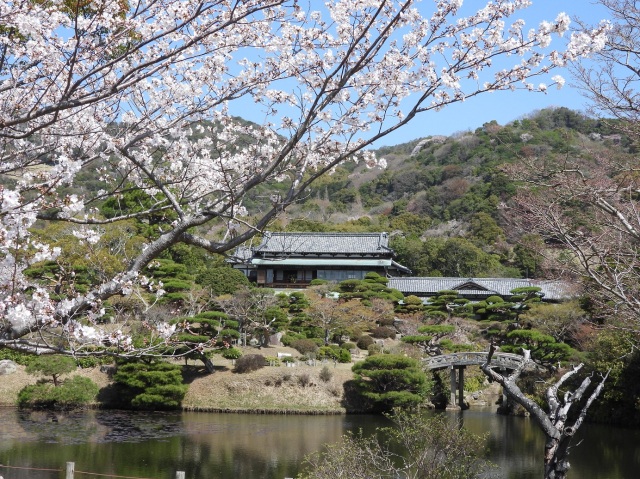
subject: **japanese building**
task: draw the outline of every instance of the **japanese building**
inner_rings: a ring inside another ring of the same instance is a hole
[[[230,260],[234,267],[243,271],[249,279],[260,285],[272,287],[305,287],[314,279],[339,282],[348,279],[363,279],[369,271],[388,277],[410,274],[410,270],[394,261],[394,252],[388,245],[389,237],[387,233],[282,233],[266,232],[258,246],[250,248],[243,247],[236,250],[234,257]]]
[[[404,277],[400,278],[390,278],[388,287],[400,290],[405,296],[412,295],[424,298],[435,296],[439,291],[448,290],[457,290],[461,297],[474,301],[479,301],[492,296],[499,296],[508,301],[512,295],[511,291],[516,288],[527,287],[539,287],[542,294],[542,300],[549,302],[560,302],[575,296],[570,284],[562,281],[542,280],[510,278],[471,278],[449,277]]]

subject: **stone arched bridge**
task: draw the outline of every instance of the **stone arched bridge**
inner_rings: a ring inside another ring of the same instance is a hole
[[[429,369],[433,370],[454,367],[459,367],[471,365],[481,365],[485,363],[488,356],[488,352],[462,352],[430,357],[424,360],[425,366]],[[491,366],[500,367],[508,369],[515,369],[520,366],[524,359],[522,356],[510,353],[494,353],[491,362]]]
[[[462,352],[444,355],[434,356],[423,360],[425,367],[432,370],[442,369],[446,368],[450,369],[451,393],[451,405],[454,406],[464,407],[464,370],[467,366],[474,365],[482,365],[486,363],[488,356],[488,352]],[[490,365],[495,367],[509,369],[515,369],[519,367],[525,359],[521,356],[509,353],[494,353],[492,357]],[[456,398],[456,389],[458,392],[458,398]],[[456,376],[456,370],[458,370],[457,379]]]

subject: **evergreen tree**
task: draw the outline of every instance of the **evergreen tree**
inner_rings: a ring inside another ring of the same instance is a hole
[[[396,407],[411,407],[419,405],[425,400],[431,389],[431,385],[416,359],[398,355],[378,354],[369,357],[364,361],[355,364],[352,369],[356,376],[355,384],[359,393],[374,411],[389,411]]]
[[[178,409],[189,387],[182,382],[181,367],[166,362],[156,361],[154,362],[132,362],[119,365],[113,378],[118,392],[117,397],[118,407],[149,410]]]

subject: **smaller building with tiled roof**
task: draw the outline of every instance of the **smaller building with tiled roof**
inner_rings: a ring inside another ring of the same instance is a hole
[[[394,261],[395,253],[388,245],[389,238],[387,233],[326,233],[266,232],[260,244],[253,248],[239,248],[231,261],[235,268],[242,270],[250,279],[258,284],[273,287],[304,287],[314,279],[322,279],[330,281],[341,281],[347,279],[363,279],[368,272],[374,272],[389,277],[405,274],[410,274],[410,270]]]
[[[388,286],[400,290],[405,296],[412,295],[424,298],[435,296],[439,291],[448,290],[458,291],[461,297],[471,300],[480,300],[496,295],[508,300],[512,295],[511,291],[516,288],[527,287],[540,287],[543,301],[556,302],[563,301],[575,296],[570,284],[562,281],[542,280],[510,278],[471,278],[449,277],[403,277],[401,278],[390,278]]]

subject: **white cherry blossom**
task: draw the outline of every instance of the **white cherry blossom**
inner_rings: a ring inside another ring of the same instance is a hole
[[[530,32],[524,32],[524,22],[512,17],[532,3],[527,0],[492,0],[465,17],[461,0],[438,0],[434,2],[371,0],[328,0],[311,12],[303,10],[298,2],[283,0],[192,0],[140,1],[100,0],[83,12],[73,12],[60,2],[0,2],[0,176],[8,179],[0,187],[0,346],[42,352],[76,351],[90,339],[127,350],[134,344],[124,331],[108,333],[97,323],[106,300],[117,295],[134,294],[149,287],[141,272],[167,248],[182,241],[220,254],[242,244],[301,196],[313,181],[347,159],[364,162],[368,167],[385,167],[366,147],[409,122],[420,112],[436,110],[485,92],[522,88],[544,92],[545,82],[536,87],[529,79],[550,75],[554,68],[603,47],[607,25],[571,35],[567,49],[560,45],[549,55],[544,52],[569,29],[568,16],[561,14]],[[135,219],[144,220],[159,212],[170,212],[171,220],[159,226],[161,234],[122,259],[119,272],[95,281],[86,293],[54,294],[56,283],[37,283],[23,273],[35,261],[52,260],[65,255],[34,236],[34,224],[65,224],[90,246],[98,245],[104,228]],[[250,224],[243,201],[259,185],[280,181],[282,194]],[[136,187],[149,198],[142,209],[101,216],[96,205],[108,198],[119,198]],[[237,233],[216,241],[193,232],[206,225],[243,224]],[[88,171],[102,182],[95,192],[83,191],[77,179]],[[241,123],[232,116],[249,105],[263,122]],[[561,87],[565,80],[553,76],[549,82]],[[62,333],[51,326],[66,325]]]

